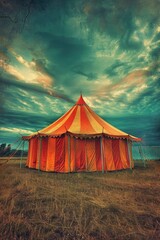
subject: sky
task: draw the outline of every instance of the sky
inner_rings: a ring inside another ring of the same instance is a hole
[[[28,135],[43,128],[56,120],[72,107],[82,92],[85,102],[100,116],[114,126],[128,133],[143,138],[143,145],[160,145],[160,17],[160,0],[59,0],[23,0],[0,0],[0,143],[14,143],[24,135]]]

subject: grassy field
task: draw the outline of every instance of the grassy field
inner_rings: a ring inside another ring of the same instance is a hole
[[[127,239],[144,240],[160,240],[160,161],[148,161],[145,169],[143,166],[137,166],[133,171],[128,170],[104,173],[80,173],[64,174],[40,172],[26,168],[24,162],[20,169],[18,160],[11,160],[3,165],[3,161],[0,162],[0,178],[1,182],[0,189],[0,240],[15,240],[20,239],[33,240],[78,240],[82,239],[87,240],[97,240],[101,239],[105,240],[112,239],[123,240]]]

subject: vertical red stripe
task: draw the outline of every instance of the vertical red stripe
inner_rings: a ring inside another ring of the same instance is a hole
[[[70,167],[71,169],[70,164],[70,154],[71,156],[70,151],[70,144],[71,146],[70,141],[70,136],[65,135],[65,164],[64,162],[65,166],[65,172],[70,172]]]
[[[38,141],[38,138],[35,137],[35,138],[30,139],[29,150],[29,159],[28,164],[30,165],[27,165],[31,168],[36,168],[37,156]]]
[[[85,170],[86,166],[85,159],[85,141],[82,139],[83,140],[79,139],[75,139],[75,169],[76,171],[80,171]]]
[[[48,142],[48,137],[44,138],[42,138],[42,145],[41,156],[40,169],[42,170],[46,170],[46,166],[47,156]]]
[[[58,172],[65,172],[65,137],[63,136],[56,138],[56,147],[55,152],[56,150],[55,155],[55,171]]]
[[[102,162],[101,153],[101,149],[100,138],[95,138],[95,145],[96,159],[96,165],[97,171],[101,171],[102,169]]]

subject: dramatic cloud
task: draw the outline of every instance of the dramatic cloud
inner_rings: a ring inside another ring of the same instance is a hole
[[[43,0],[5,1],[0,1],[0,87],[0,123],[2,140],[17,136],[17,128],[23,134],[40,129],[55,120],[63,114],[75,103],[81,92],[89,106],[106,120],[119,128],[144,139],[145,144],[157,144],[160,138],[159,133],[159,115],[160,109],[159,105],[160,95],[160,17],[159,13],[160,1],[140,0],[113,0],[109,1],[101,0],[59,0],[47,1]]]

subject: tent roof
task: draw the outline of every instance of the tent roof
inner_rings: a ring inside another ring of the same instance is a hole
[[[81,95],[80,97],[74,106],[60,118],[48,126],[37,132],[29,136],[24,136],[23,139],[29,139],[37,135],[38,136],[46,136],[55,137],[60,136],[63,134],[67,133],[74,136],[82,138],[92,137],[96,137],[104,135],[113,138],[120,138],[129,139],[133,141],[141,141],[141,139],[128,134],[116,128],[105,121],[94,112],[86,103]]]

